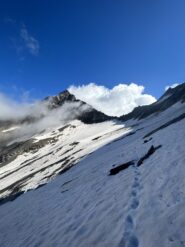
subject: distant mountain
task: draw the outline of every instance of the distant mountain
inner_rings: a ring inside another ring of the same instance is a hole
[[[51,110],[60,107],[65,103],[74,103],[76,102],[81,103],[82,106],[86,105],[89,106],[89,110],[82,112],[83,113],[76,118],[79,120],[80,120],[85,123],[89,124],[94,123],[98,123],[109,120],[113,119],[117,119],[115,117],[111,117],[99,111],[94,109],[93,107],[82,101],[75,99],[77,98],[68,91],[66,90],[62,92],[55,96],[50,96],[45,98],[44,100],[49,102],[49,107]]]
[[[77,107],[74,104],[74,110],[75,108],[80,111],[78,112],[81,113],[75,116],[76,119],[80,120],[85,123],[89,124],[94,123],[98,123],[103,122],[109,120],[118,119],[115,117],[107,116],[107,115],[95,109],[91,106],[84,102],[76,99],[77,98],[68,91],[66,90],[54,96],[49,96],[40,101],[41,104],[44,103],[46,108],[47,106],[49,111],[50,112],[63,106],[64,104],[69,103],[78,103]],[[37,115],[27,115],[17,120],[16,119],[12,120],[0,120],[0,128],[4,129],[4,126],[9,127],[10,127],[16,124],[29,124],[34,123],[43,118],[46,115],[42,112],[41,112]],[[83,110],[85,107],[86,105],[86,111],[82,110],[81,111],[81,107]]]
[[[147,117],[153,114],[157,114],[165,110],[170,107],[176,103],[181,103],[185,102],[185,83],[183,83],[174,88],[170,88],[165,92],[163,96],[159,98],[159,100],[154,103],[150,105],[136,107],[133,111],[127,114],[120,117],[121,120],[126,121],[130,119],[142,119]]]

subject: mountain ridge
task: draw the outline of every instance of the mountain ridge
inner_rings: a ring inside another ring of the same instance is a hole
[[[143,106],[139,106],[133,109],[133,111],[125,115],[122,115],[120,118],[121,120],[126,121],[132,119],[143,119],[151,115],[156,113],[156,114],[165,110],[173,105],[178,102],[182,102],[182,104],[185,100],[185,83],[179,85],[174,88],[170,88],[155,102],[149,105]]]

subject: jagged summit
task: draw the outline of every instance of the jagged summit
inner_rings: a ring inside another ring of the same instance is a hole
[[[113,119],[115,119],[115,117],[111,117],[95,109],[91,106],[84,102],[80,100],[76,99],[76,97],[67,90],[65,90],[54,96],[49,96],[43,99],[43,100],[39,102],[44,105],[43,109],[47,108],[47,111],[49,108],[49,111],[42,112],[42,111],[37,114],[34,113],[33,115],[28,112],[28,114],[23,116],[22,118],[16,119],[4,120],[0,120],[0,127],[2,128],[5,126],[10,126],[16,124],[28,123],[28,124],[37,122],[39,120],[46,116],[46,114],[47,114],[56,109],[63,106],[64,104],[69,103],[74,103],[74,109],[78,111],[79,109],[79,114],[78,114],[73,118],[79,120],[80,120],[85,123],[89,124],[94,123],[98,123]],[[73,111],[70,113],[73,114]]]
[[[56,108],[63,105],[66,102],[76,102],[78,101],[75,96],[71,94],[68,90],[63,90],[65,91],[61,92],[57,95],[53,96],[49,96],[44,99],[45,101],[49,101],[50,102],[49,106],[50,106],[52,110],[52,108]]]
[[[64,91],[59,93],[59,94],[55,96],[51,96],[44,99],[45,101],[49,101],[49,107],[51,110],[57,108],[61,106],[65,103],[80,103],[79,108],[84,105],[88,106],[88,110],[86,111],[82,111],[80,115],[77,116],[77,119],[82,121],[82,122],[90,124],[93,123],[97,123],[113,119],[116,119],[105,114],[95,109],[91,106],[84,102],[80,100],[76,99],[76,97],[67,90]]]
[[[159,99],[159,100],[154,103],[150,105],[136,107],[131,113],[124,115],[120,117],[121,120],[126,121],[130,119],[142,119],[147,117],[151,115],[156,113],[156,114],[165,110],[178,102],[179,102],[183,103],[185,100],[185,83],[183,83],[174,88],[169,88]]]

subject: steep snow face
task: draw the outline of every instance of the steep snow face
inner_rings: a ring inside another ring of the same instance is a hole
[[[13,151],[18,153],[15,159],[7,164],[2,164],[0,171],[0,197],[4,197],[17,194],[18,192],[25,191],[36,188],[45,183],[58,174],[63,172],[78,162],[80,159],[116,138],[131,131],[131,128],[125,128],[123,124],[110,121],[97,124],[86,125],[79,121],[75,120],[63,126],[59,126],[56,130],[51,128],[40,134],[34,135],[32,138],[32,142],[29,140],[28,146],[31,145],[25,153],[27,147],[25,143],[21,143],[22,147],[21,151],[18,147],[16,152],[14,147]],[[6,132],[11,130],[9,129],[3,131]],[[11,153],[6,155],[14,156]],[[33,148],[38,147],[36,150]]]
[[[45,170],[39,171],[41,167],[58,162],[57,166],[53,165],[46,169],[48,173],[52,167],[52,174],[58,169],[63,169],[61,159],[69,155],[74,158],[76,165],[46,185],[22,195],[12,202],[8,202],[0,206],[0,246],[6,247],[17,246],[44,246],[81,247],[92,246],[105,247],[109,246],[128,247],[176,247],[185,245],[184,227],[185,223],[185,185],[184,172],[185,156],[184,151],[185,115],[184,104],[178,103],[158,115],[154,114],[146,119],[138,121],[131,120],[119,126],[113,122],[105,122],[100,124],[86,125],[78,121],[71,123],[75,128],[68,126],[62,130],[63,135],[57,138],[58,130],[49,131],[34,137],[35,144],[54,135],[59,141],[44,146],[38,154],[41,159],[35,161],[29,166],[36,170],[36,174],[23,184],[22,189],[27,190],[38,186],[41,181],[47,177]],[[5,169],[4,174],[9,174],[9,179],[5,180],[2,186],[11,179],[24,176],[28,169],[18,171],[18,156],[12,163],[1,168]],[[132,164],[115,175],[110,177],[110,170],[121,165],[126,164],[132,160]],[[32,153],[25,157],[21,157],[21,162],[28,161]],[[65,149],[58,156],[56,150],[61,147]],[[76,148],[65,153],[69,148],[72,142]],[[44,158],[44,154],[54,151],[56,155],[50,154]],[[16,176],[10,175],[11,169],[17,172]],[[8,195],[8,190],[6,190],[2,196]],[[152,146],[155,151],[149,152]],[[139,160],[144,160],[140,165]]]

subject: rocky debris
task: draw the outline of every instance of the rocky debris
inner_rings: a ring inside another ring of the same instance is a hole
[[[131,166],[135,164],[135,161],[133,160],[131,161],[130,161],[121,165],[115,167],[111,169],[109,175],[115,175],[121,171],[126,169]],[[148,151],[144,156],[139,159],[139,161],[138,161],[136,166],[139,167],[142,163],[143,165],[144,160],[148,159],[156,150],[162,147],[162,145],[157,146],[155,147],[152,145]],[[112,165],[115,166],[115,165],[116,164]]]
[[[115,167],[111,169],[109,175],[115,175],[121,171],[127,169],[129,166],[134,165],[134,161],[130,161],[128,162],[123,164]]]
[[[99,139],[103,136],[98,136],[94,138],[91,140],[94,141]]]
[[[70,146],[75,146],[79,144],[79,142],[74,142],[70,144],[68,145]]]
[[[135,134],[137,132],[135,131],[129,133],[124,137],[127,137]]]
[[[143,143],[147,143],[152,140],[152,137],[148,139],[145,139]]]
[[[139,160],[137,163],[137,166],[139,166],[143,164],[144,160],[148,159],[156,150],[162,147],[162,145],[157,146],[155,147],[152,145],[146,154],[141,158]]]
[[[33,172],[29,174],[24,176],[13,183],[14,184],[9,185],[3,189],[1,190],[0,188],[0,193],[4,193],[6,191],[10,191],[9,195],[1,199],[0,200],[0,205],[6,203],[6,202],[14,200],[19,196],[25,192],[22,189],[30,178],[34,177],[37,173],[39,173],[43,172],[49,168],[56,165],[57,164],[61,164],[60,167],[54,170],[53,173],[50,174],[44,179],[48,178],[48,179],[52,177],[54,173],[59,175],[65,172],[71,168],[74,164],[75,160],[74,162],[73,157],[65,157],[47,166]],[[45,183],[38,184],[37,188],[41,187],[42,186],[48,182],[43,182]]]
[[[76,128],[76,126],[69,124],[66,125],[58,129],[59,132],[63,132],[65,129],[70,127],[71,128]]]
[[[0,167],[1,167],[14,160],[18,156],[23,154],[24,153],[29,153],[27,152],[35,153],[41,148],[48,144],[52,144],[56,142],[58,139],[54,137],[50,138],[48,138],[40,140],[36,142],[35,143],[35,139],[31,139],[26,141],[16,142],[10,145],[5,147],[1,150],[0,157]]]

